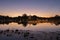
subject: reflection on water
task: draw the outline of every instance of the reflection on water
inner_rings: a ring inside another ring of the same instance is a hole
[[[7,22],[10,24],[2,23],[4,24],[0,23],[0,29],[4,29],[2,30],[9,29],[15,29],[13,30],[17,29],[22,30],[26,30],[39,31],[56,31],[60,30],[60,24],[59,26],[60,22],[58,21],[52,21],[54,22],[50,21],[51,22],[47,21],[28,21],[30,22],[25,22],[17,23],[13,22],[11,23]]]
[[[18,20],[14,18],[14,19],[11,19],[11,18],[8,19],[7,17],[6,19],[2,18],[0,19],[0,40],[60,40],[60,19],[59,18],[41,18],[39,20],[37,19],[37,20],[34,19],[34,20],[31,19],[31,20],[28,21],[27,18],[22,20],[20,19],[20,20]],[[25,18],[25,17],[24,17]],[[19,19],[19,18],[18,19]],[[3,19],[4,19],[4,20]],[[21,21],[20,21],[21,20]]]
[[[0,15],[0,29],[4,29],[2,30],[7,29],[15,29],[28,30],[41,31],[45,30],[43,31],[47,30],[49,31],[54,30],[52,31],[56,30],[59,30],[60,28],[60,24],[59,26],[60,22],[60,16],[51,17],[49,18],[39,17],[35,15],[31,16],[27,16],[25,13],[23,16],[14,17],[4,16]]]
[[[18,22],[9,22],[11,21],[7,22],[0,22],[0,24],[5,24],[9,25],[11,23],[16,23],[20,25],[21,23],[25,28],[28,24],[37,25],[39,23],[47,23],[54,24],[58,26],[60,23],[60,21],[58,20],[39,20],[35,21],[30,21]]]

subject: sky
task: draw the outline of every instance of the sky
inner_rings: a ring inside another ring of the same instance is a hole
[[[11,16],[11,17],[22,16],[24,13],[28,15],[36,15],[40,17],[49,17],[57,15],[60,15],[60,0],[0,0],[0,15]]]

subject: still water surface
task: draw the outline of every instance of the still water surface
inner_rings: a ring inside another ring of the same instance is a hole
[[[5,24],[0,24],[0,29],[3,30],[9,29],[12,30],[16,30],[16,29],[21,30],[25,30],[38,31],[60,31],[60,25],[56,25],[51,23],[39,23],[35,25],[29,24],[26,25],[28,26],[23,26],[23,24],[11,23],[7,24],[9,25]]]

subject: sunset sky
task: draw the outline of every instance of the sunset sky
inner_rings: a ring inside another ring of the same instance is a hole
[[[11,17],[19,16],[20,14],[20,16],[25,13],[28,15],[35,15],[45,17],[49,17],[57,15],[60,15],[60,0],[0,0],[0,15],[4,15],[13,16]]]

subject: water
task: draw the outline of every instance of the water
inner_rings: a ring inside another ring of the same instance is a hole
[[[10,29],[10,30],[14,29],[15,30],[16,29],[21,30],[25,30],[38,31],[59,31],[60,29],[60,25],[56,25],[51,23],[38,23],[35,25],[31,24],[27,24],[27,26],[23,26],[23,24],[11,23],[7,24],[9,25],[5,24],[0,24],[0,29],[3,30]]]
[[[25,26],[23,25],[25,24],[20,24],[12,22],[13,23],[5,24],[0,24],[0,40],[60,40],[59,37],[60,39],[60,34],[59,36],[60,32],[60,25],[57,25],[53,23],[48,23],[46,22],[42,23],[32,24],[30,23]]]

